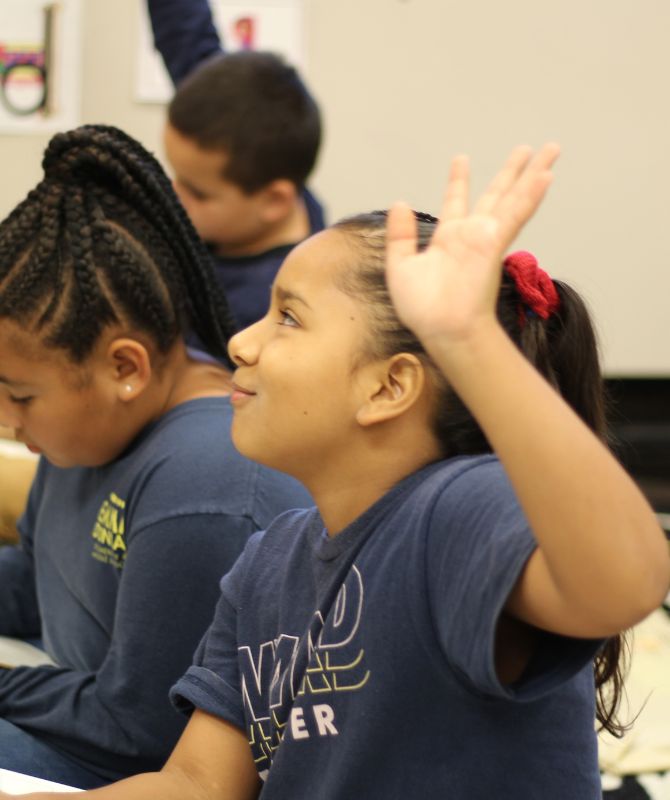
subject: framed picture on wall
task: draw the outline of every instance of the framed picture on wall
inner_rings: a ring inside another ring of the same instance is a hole
[[[52,3],[41,0],[0,0],[0,133],[47,133],[75,126],[79,123],[80,109],[80,0],[62,0]]]
[[[300,69],[304,68],[303,25],[302,0],[247,0],[243,2],[229,2],[222,0],[210,0],[214,20],[225,50],[229,52],[247,49],[272,51],[281,54],[290,63]],[[172,85],[160,57],[154,49],[146,8],[141,3],[139,46],[137,62],[136,99],[141,102],[167,103],[173,93]]]

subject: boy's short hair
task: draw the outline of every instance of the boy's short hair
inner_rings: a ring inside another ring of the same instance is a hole
[[[168,109],[168,122],[179,132],[207,150],[223,149],[229,157],[223,177],[238,185],[246,193],[251,194],[279,178],[289,179],[301,189],[315,162],[321,138],[320,112],[316,103],[294,68],[272,53],[243,51],[215,56],[180,83]]]

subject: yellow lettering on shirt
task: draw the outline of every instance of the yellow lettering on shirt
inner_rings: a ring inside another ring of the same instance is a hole
[[[104,500],[99,509],[91,534],[94,541],[92,556],[98,562],[111,565],[118,569],[122,568],[127,548],[125,537],[125,518],[124,513],[126,503],[115,492],[111,492],[108,499]]]

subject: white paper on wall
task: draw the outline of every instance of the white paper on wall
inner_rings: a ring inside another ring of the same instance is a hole
[[[225,50],[231,52],[245,49],[268,50],[281,54],[286,60],[300,70],[304,69],[303,24],[302,0],[248,0],[244,2],[230,3],[223,0],[211,0],[213,17]],[[141,102],[167,102],[172,94],[172,86],[160,56],[155,52],[146,10],[142,3],[137,64],[136,99]]]

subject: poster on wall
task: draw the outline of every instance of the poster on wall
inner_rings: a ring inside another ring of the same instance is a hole
[[[80,107],[80,0],[59,0],[53,3],[42,0],[0,0],[0,133],[48,133],[75,126],[79,123]]]
[[[243,2],[230,2],[222,0],[210,0],[215,23],[225,50],[229,52],[244,50],[268,50],[281,54],[287,61],[300,69],[304,68],[303,29],[302,0],[247,0]],[[162,103],[169,100],[173,91],[171,82],[160,57],[155,50],[146,9],[142,9],[141,14],[136,91],[137,101]]]

